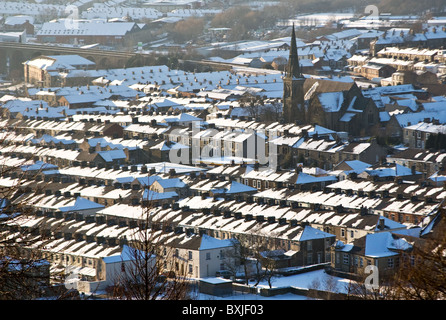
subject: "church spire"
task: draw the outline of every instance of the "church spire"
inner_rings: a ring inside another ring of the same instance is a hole
[[[301,71],[297,49],[295,31],[294,27],[294,23],[293,22],[292,31],[290,49],[289,57],[286,71],[288,76],[291,77],[298,78],[302,78],[303,76],[301,72]]]
[[[305,123],[306,116],[304,96],[304,84],[306,80],[301,71],[301,67],[299,63],[294,26],[293,24],[291,39],[291,44],[288,63],[285,70],[285,75],[283,78],[284,89],[283,98],[283,119],[289,123],[298,123],[302,124]]]

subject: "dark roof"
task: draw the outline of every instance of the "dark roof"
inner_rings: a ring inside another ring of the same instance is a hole
[[[423,150],[411,148],[407,149],[399,152],[392,156],[392,157],[397,158],[407,159],[421,161],[425,162],[429,161],[433,162],[437,162],[437,157],[442,154],[446,154],[443,152],[431,152],[428,150]]]
[[[94,153],[90,154],[90,153],[85,151],[81,151],[77,157],[76,156],[76,160],[80,161],[84,161],[91,162],[95,161],[96,157],[100,156],[96,153]]]
[[[304,87],[304,92],[306,92],[317,82],[318,82],[318,86],[315,92],[317,93],[332,92],[350,91],[352,88],[356,86],[355,82],[347,82],[331,80],[316,79],[312,78],[308,78],[305,80]]]

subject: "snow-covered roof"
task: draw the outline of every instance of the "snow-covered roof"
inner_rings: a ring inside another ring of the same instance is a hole
[[[132,22],[107,22],[99,19],[95,20],[71,20],[67,23],[65,19],[59,19],[59,20],[43,23],[42,27],[36,33],[37,36],[112,36],[124,36],[136,26],[136,23]],[[76,24],[76,28],[70,27],[74,24]]]
[[[14,16],[10,16],[6,17],[4,24],[13,26],[16,25],[21,25],[27,22],[27,20],[30,24],[34,24],[34,17],[29,15],[16,15]]]
[[[72,206],[60,207],[59,210],[63,212],[74,211],[88,210],[95,209],[99,209],[97,210],[104,208],[104,206],[102,205],[89,200],[81,197],[77,197],[76,200]]]
[[[167,192],[156,192],[152,190],[146,189],[145,189],[142,196],[142,200],[152,201],[156,201],[168,199],[173,199],[178,197],[178,195],[177,193],[173,191]]]
[[[397,250],[408,250],[413,246],[405,240],[401,238],[397,238],[393,236],[391,232],[382,232],[378,233],[370,234],[366,236],[365,255],[370,257],[377,258],[393,256],[399,255],[398,254]]]
[[[328,112],[336,112],[340,111],[341,108],[344,101],[344,96],[343,92],[327,92],[323,93],[318,93],[318,98],[323,108]]]
[[[334,235],[329,233],[324,232],[320,230],[314,228],[310,226],[305,226],[305,227],[301,235],[299,240],[302,241],[304,241],[328,238],[333,237],[334,237]]]
[[[203,234],[202,236],[201,243],[199,249],[200,250],[207,250],[221,248],[232,247],[234,244],[232,240],[230,239],[217,239],[213,237]]]

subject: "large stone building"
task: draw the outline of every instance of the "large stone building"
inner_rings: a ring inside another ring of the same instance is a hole
[[[297,52],[294,29],[293,27],[289,60],[284,79],[283,108],[283,118],[285,122],[299,124],[303,125],[308,124],[312,125],[316,124],[335,131],[345,131],[354,136],[374,134],[379,122],[379,110],[372,99],[364,97],[359,87],[352,81],[347,82],[330,79],[323,79],[306,78],[302,75]]]
[[[26,82],[42,87],[56,87],[64,85],[63,75],[67,74],[75,70],[80,71],[85,71],[95,69],[97,64],[87,59],[77,55],[55,55],[53,56],[39,56],[33,59],[24,62],[24,74]],[[88,75],[86,72],[84,76]]]
[[[45,22],[36,34],[37,41],[41,43],[62,43],[83,45],[94,44],[98,43],[104,45],[108,45],[113,46],[118,45],[123,45],[135,35],[135,34],[142,29],[134,22],[109,22],[96,19],[97,20],[67,20],[62,19],[54,21]]]

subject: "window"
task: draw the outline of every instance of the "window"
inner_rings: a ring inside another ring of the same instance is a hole
[[[308,254],[307,257],[307,264],[312,264],[313,262],[312,258],[312,254]]]
[[[394,259],[392,258],[388,258],[388,268],[394,268]]]
[[[368,123],[370,124],[374,124],[374,117],[373,113],[370,112],[368,115]]]
[[[210,260],[211,259],[211,255],[210,252],[207,252],[206,255],[206,260]]]
[[[192,264],[189,264],[189,272],[191,275],[193,271],[193,267]]]
[[[344,254],[343,257],[343,264],[347,264],[348,266],[349,262],[349,255],[348,254]]]
[[[307,249],[308,251],[312,251],[312,241],[307,241]]]
[[[189,251],[188,254],[188,259],[191,260],[192,260],[192,251]]]
[[[354,232],[353,229],[350,233],[351,238],[354,238]]]
[[[345,229],[341,229],[341,236],[344,237],[345,237]]]

